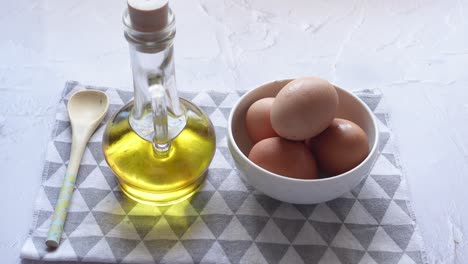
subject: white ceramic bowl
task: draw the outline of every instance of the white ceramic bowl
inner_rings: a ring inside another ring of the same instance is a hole
[[[295,179],[279,175],[268,171],[256,165],[247,158],[249,152],[253,145],[247,134],[245,126],[245,119],[246,111],[252,103],[262,98],[275,96],[290,80],[282,80],[265,84],[244,94],[233,108],[230,114],[228,126],[228,146],[237,167],[251,185],[263,193],[273,198],[286,202],[300,204],[313,204],[328,201],[339,197],[354,187],[369,174],[378,156],[378,146],[379,135],[375,117],[367,106],[358,97],[347,91],[335,86],[339,97],[339,103],[337,117],[347,119],[359,125],[368,135],[370,152],[367,158],[360,164],[351,170],[340,175],[322,179],[308,180]]]

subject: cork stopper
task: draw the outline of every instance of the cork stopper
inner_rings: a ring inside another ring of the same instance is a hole
[[[142,32],[154,32],[159,31],[163,29],[167,26],[169,17],[169,13],[168,0],[128,0],[128,11],[132,26],[136,30]]]

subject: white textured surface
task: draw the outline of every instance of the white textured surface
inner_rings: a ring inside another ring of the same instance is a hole
[[[172,0],[171,5],[177,15],[176,66],[180,89],[217,89],[222,90],[247,89],[271,80],[312,74],[322,76],[347,89],[380,88],[383,92],[392,111],[393,128],[398,138],[402,161],[405,166],[414,207],[431,263],[468,263],[468,196],[466,190],[468,183],[468,0],[430,1],[322,1],[294,0],[287,1],[255,0]],[[127,45],[122,35],[121,16],[126,1],[104,0],[19,0],[3,1],[0,10],[0,166],[2,173],[1,211],[4,217],[1,221],[0,252],[2,263],[19,263],[19,250],[31,223],[32,207],[40,181],[43,162],[56,104],[66,80],[76,80],[82,83],[131,89],[131,81]]]

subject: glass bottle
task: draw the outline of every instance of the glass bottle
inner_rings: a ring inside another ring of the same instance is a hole
[[[129,44],[134,91],[134,100],[121,108],[108,123],[103,138],[103,152],[106,160],[118,179],[121,190],[131,198],[139,202],[155,205],[168,205],[184,200],[196,192],[204,181],[206,171],[214,155],[216,142],[213,126],[206,114],[197,106],[186,100],[178,97],[175,74],[173,52],[173,43],[175,35],[175,17],[169,8],[167,24],[161,30],[145,32],[136,30],[131,21],[128,10],[124,11],[123,20],[125,28],[125,36]]]

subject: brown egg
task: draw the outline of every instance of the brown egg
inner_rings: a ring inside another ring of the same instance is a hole
[[[318,164],[320,170],[329,176],[333,176],[341,174],[352,169],[361,163],[366,158],[369,153],[368,137],[364,131],[359,126],[352,122],[344,119],[335,118],[330,126],[318,136],[305,142],[311,147]]]
[[[307,77],[303,78],[299,78],[290,82],[280,90],[276,97],[272,106],[271,115],[271,121],[273,129],[282,137],[292,140],[304,140],[316,136],[329,126],[336,114],[338,102],[338,96],[335,87],[327,81],[316,77]]]
[[[318,176],[317,168],[315,160],[312,154],[302,142],[295,141],[291,141],[278,137],[271,137],[263,140],[254,145],[249,154],[248,158],[257,165],[271,172],[284,176],[300,179],[316,179]]]
[[[304,143],[308,149],[312,150],[312,148],[314,145],[316,141],[316,138],[318,137],[313,137],[315,138],[310,138],[305,140]]]
[[[270,119],[271,108],[275,98],[271,97],[267,97],[259,100],[253,103],[249,108],[246,115],[246,127],[248,134],[250,138],[254,144],[264,139],[278,136],[278,134],[273,130]]]

